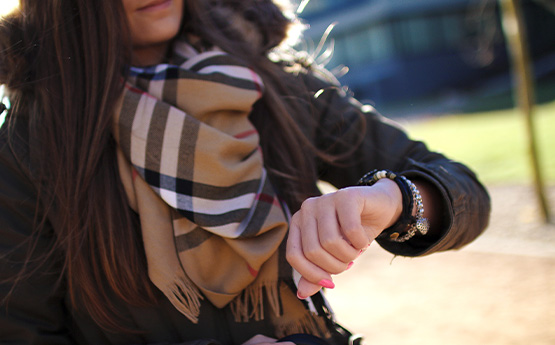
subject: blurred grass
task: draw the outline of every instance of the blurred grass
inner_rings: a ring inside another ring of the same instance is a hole
[[[488,184],[529,183],[533,181],[530,159],[526,136],[524,116],[517,109],[508,109],[486,112],[445,116],[400,122],[408,130],[411,137],[426,142],[432,150],[441,152],[453,159],[463,162],[473,169],[484,183]],[[547,184],[555,184],[555,102],[540,104],[535,109],[535,125],[539,150],[541,167]]]

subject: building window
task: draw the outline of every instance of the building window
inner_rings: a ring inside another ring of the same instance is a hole
[[[462,14],[447,14],[440,17],[441,23],[441,30],[445,46],[450,49],[455,49],[460,48],[463,40],[464,40],[463,19]]]
[[[459,13],[449,13],[430,16],[413,17],[409,17],[398,18],[394,24],[394,39],[399,51],[406,55],[410,56],[427,54],[433,52],[452,50],[459,48],[464,38],[463,15]]]
[[[356,65],[371,62],[375,62],[385,60],[394,55],[394,47],[389,26],[385,24],[379,24],[364,28],[358,31],[349,33],[341,39],[349,65]]]
[[[432,30],[429,18],[418,17],[416,18],[404,18],[397,23],[400,36],[400,42],[402,51],[409,55],[419,55],[430,51],[434,46],[434,41],[441,39],[440,37],[441,33],[436,31]]]

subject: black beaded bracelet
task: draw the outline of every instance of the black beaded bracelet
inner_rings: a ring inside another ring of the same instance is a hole
[[[417,231],[422,234],[426,234],[428,227],[427,219],[423,217],[424,209],[419,191],[413,183],[405,177],[388,170],[373,170],[366,174],[359,180],[358,185],[372,186],[379,180],[383,178],[387,178],[396,182],[400,189],[402,196],[402,204],[403,208],[402,213],[397,222],[390,227],[384,230],[377,238],[387,238],[392,241],[399,242],[404,242],[413,237]],[[416,202],[417,212],[416,216],[412,215],[413,208]]]

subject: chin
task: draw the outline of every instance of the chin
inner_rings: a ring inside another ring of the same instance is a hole
[[[167,44],[175,38],[179,32],[179,27],[166,27],[166,28],[158,26],[151,29],[146,29],[143,34],[139,37],[133,37],[133,45],[146,47],[147,46],[158,46]]]
[[[138,46],[157,45],[162,45],[174,39],[179,32],[181,27],[181,21],[182,19],[180,15],[170,15],[168,16],[160,16],[159,18],[143,17],[132,18],[130,27],[131,31],[133,44]]]

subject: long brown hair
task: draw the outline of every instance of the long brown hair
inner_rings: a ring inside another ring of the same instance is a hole
[[[44,230],[44,224],[47,220],[55,224],[55,243],[48,256],[63,255],[63,268],[72,302],[80,302],[91,316],[104,327],[115,329],[121,326],[109,300],[110,294],[130,303],[136,303],[152,295],[145,270],[145,261],[140,249],[141,244],[135,233],[136,221],[128,209],[117,171],[114,141],[110,133],[112,110],[121,90],[121,81],[129,55],[128,38],[123,9],[120,1],[91,1],[87,0],[53,1],[21,0],[19,13],[15,13],[4,20],[2,26],[2,68],[0,81],[7,86],[13,109],[8,120],[13,128],[18,115],[29,117],[30,137],[34,143],[31,149],[36,150],[39,194],[44,217],[37,219],[38,231]]]
[[[154,301],[152,286],[149,281],[136,216],[129,208],[118,174],[115,153],[115,143],[110,131],[114,106],[120,94],[131,52],[129,34],[121,1],[107,0],[92,1],[88,0],[20,0],[20,11],[3,19],[0,28],[0,83],[7,86],[12,107],[8,122],[13,128],[20,114],[28,114],[30,121],[30,136],[35,142],[31,149],[37,150],[41,213],[46,216],[38,219],[38,232],[48,220],[55,225],[56,241],[48,256],[63,254],[63,270],[72,302],[81,304],[97,323],[111,330],[127,330],[109,300],[112,295],[130,304],[139,305]],[[282,196],[294,210],[307,197],[315,194],[316,169],[307,152],[299,147],[312,147],[296,122],[310,117],[307,108],[288,101],[300,90],[279,64],[267,58],[267,52],[285,38],[290,21],[271,0],[222,0],[218,1],[186,0],[184,24],[183,28],[243,59],[262,76],[267,89],[252,120],[261,133],[261,144],[270,173]],[[254,45],[245,37],[251,29],[257,31],[258,44]],[[230,12],[241,24],[228,19]],[[324,155],[313,149],[310,155]]]

